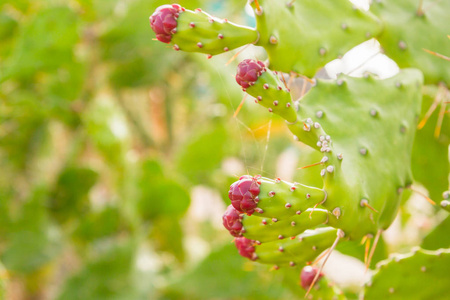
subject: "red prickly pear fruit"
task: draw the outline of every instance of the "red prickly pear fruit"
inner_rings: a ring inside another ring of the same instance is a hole
[[[260,192],[259,186],[260,185],[255,177],[247,176],[242,176],[239,181],[237,181],[231,185],[228,195],[231,202],[235,209],[242,213],[246,213],[250,216],[254,211],[257,206],[258,196]]]
[[[241,229],[242,231],[243,226],[242,221],[242,216],[241,216],[239,211],[238,211],[231,205],[229,205],[227,209],[222,218],[224,227],[230,232],[230,234],[236,237],[240,237],[242,234]]]
[[[179,13],[184,10],[180,5],[176,4],[170,5],[163,5],[157,8],[154,13],[150,17],[150,25],[152,29],[156,34],[156,38],[160,41],[164,43],[168,43],[172,40],[172,35],[177,26],[177,18],[179,17]]]
[[[302,269],[300,277],[301,281],[301,286],[306,290],[309,288],[318,272],[319,272],[319,268],[314,267],[310,266],[306,266]],[[320,280],[321,276],[322,278],[323,276],[322,272],[319,276],[317,281]]]
[[[246,59],[239,63],[237,68],[236,81],[242,88],[247,88],[252,85],[265,70],[265,64],[261,61],[250,59]]]
[[[255,253],[255,246],[254,248],[255,241],[248,239],[244,237],[239,237],[235,239],[235,244],[241,256],[246,257],[252,260],[256,260],[257,257]]]

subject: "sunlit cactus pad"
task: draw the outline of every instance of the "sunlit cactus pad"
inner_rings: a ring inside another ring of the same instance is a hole
[[[255,2],[251,3],[256,13],[257,29],[260,34],[260,38],[257,44],[264,47],[268,54],[271,69],[286,72],[293,71],[310,77],[314,76],[318,69],[330,61],[345,54],[349,50],[360,43],[377,35],[381,30],[381,24],[377,18],[370,13],[356,8],[347,0],[308,0],[296,1],[258,0],[262,13],[258,14],[258,8]]]
[[[386,54],[393,59],[402,68],[412,67],[421,69],[424,74],[426,83],[437,83],[442,81],[450,85],[450,71],[449,73],[450,62],[446,62],[441,58],[431,54],[425,50],[439,53],[443,55],[450,56],[450,40],[448,36],[450,33],[449,16],[450,8],[450,1],[442,0],[443,1],[427,0],[422,1],[412,0],[378,0],[373,3],[371,9],[380,19],[383,24],[383,30],[381,34],[376,37],[380,42]]]
[[[395,299],[408,299],[412,300],[427,299],[447,299],[450,282],[450,277],[448,271],[450,264],[450,250],[446,249],[441,249],[435,251],[417,250],[411,253],[394,257],[386,261],[380,262],[377,272],[366,286],[364,296],[364,300]]]

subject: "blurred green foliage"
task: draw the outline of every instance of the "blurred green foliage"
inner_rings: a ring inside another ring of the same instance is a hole
[[[202,298],[214,296],[218,299],[256,298],[268,292],[269,288],[252,295],[255,289],[247,289],[264,277],[254,270],[242,270],[243,259],[235,255],[228,233],[220,231],[209,221],[192,220],[186,215],[191,203],[191,188],[199,184],[208,185],[222,195],[234,178],[221,167],[225,158],[242,156],[246,150],[246,165],[261,169],[262,156],[259,151],[266,143],[265,128],[256,137],[230,116],[243,96],[221,69],[231,72],[236,65],[224,66],[229,57],[219,57],[207,62],[204,56],[186,55],[169,51],[165,45],[152,41],[154,37],[148,23],[149,14],[167,1],[103,1],[99,0],[45,1],[0,1],[0,166],[3,172],[0,176],[0,258],[6,269],[0,272],[0,299],[4,299],[4,282],[8,278],[7,295],[12,299],[154,299],[172,294],[171,299]],[[241,1],[225,3],[201,1],[177,1],[189,8],[206,7],[224,16],[228,13],[245,23]],[[214,253],[197,267],[186,242],[194,237],[208,243]],[[241,114],[239,121],[253,129],[268,125],[258,123],[262,112],[247,117]],[[288,138],[276,138],[281,142],[267,152],[274,155],[289,144]],[[270,294],[289,293],[279,285]],[[266,161],[268,170],[274,169],[274,161]],[[206,278],[211,284],[209,290],[204,288]],[[179,282],[190,288],[185,294]],[[248,141],[242,151],[242,140]],[[220,265],[207,267],[212,262]]]

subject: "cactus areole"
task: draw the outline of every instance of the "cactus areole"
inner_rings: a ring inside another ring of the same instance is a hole
[[[156,34],[156,38],[160,41],[166,43],[170,43],[173,34],[176,30],[177,24],[177,19],[179,15],[183,10],[181,6],[177,4],[171,5],[164,5],[157,8],[155,12],[151,15],[149,19],[151,27]]]

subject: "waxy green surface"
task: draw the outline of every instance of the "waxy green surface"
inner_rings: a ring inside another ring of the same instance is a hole
[[[448,267],[450,264],[450,249],[441,249],[434,251],[420,250],[407,254],[398,256],[386,261],[380,262],[378,270],[370,282],[365,288],[364,295],[364,300],[371,300],[388,299],[392,300],[397,299],[421,300],[426,299],[447,299],[450,282],[450,276],[448,272]]]

